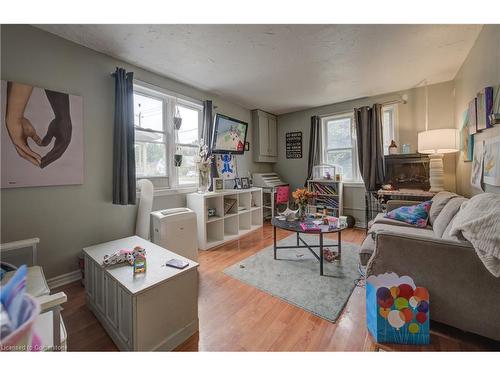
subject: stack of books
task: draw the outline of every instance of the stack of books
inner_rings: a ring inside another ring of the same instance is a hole
[[[305,231],[320,231],[321,229],[318,225],[312,222],[304,222],[300,223],[301,228]]]

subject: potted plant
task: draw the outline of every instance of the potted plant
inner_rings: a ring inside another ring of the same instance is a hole
[[[182,118],[181,116],[178,108],[176,104],[176,112],[174,116],[174,125],[176,130],[179,130],[181,128],[182,122]]]
[[[302,189],[298,189],[292,193],[292,197],[293,197],[296,204],[298,205],[299,209],[299,217],[301,221],[305,221],[306,215],[307,206],[310,200],[311,199],[317,195],[315,193],[310,191],[305,188]]]
[[[183,155],[179,152],[181,151],[179,146],[176,147],[176,152],[174,155],[174,166],[176,167],[180,167],[182,164]]]

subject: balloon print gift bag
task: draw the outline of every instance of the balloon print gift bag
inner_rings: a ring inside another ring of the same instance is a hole
[[[429,294],[426,288],[416,286],[411,277],[407,276],[399,276],[394,273],[387,273],[368,277],[366,283],[366,304],[367,326],[369,331],[378,343],[417,344],[429,344]]]

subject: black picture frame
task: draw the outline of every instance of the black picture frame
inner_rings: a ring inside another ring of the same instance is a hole
[[[237,189],[241,189],[241,179],[237,177],[234,179],[235,183],[234,188]]]
[[[245,142],[244,151],[249,151],[250,149],[250,143],[247,141]]]
[[[241,189],[249,189],[250,187],[250,181],[248,177],[242,177],[241,180]]]

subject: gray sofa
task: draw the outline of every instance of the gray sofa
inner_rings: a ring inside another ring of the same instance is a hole
[[[480,260],[471,244],[463,238],[454,237],[449,234],[453,220],[465,198],[449,192],[440,192],[434,197],[429,216],[429,225],[425,228],[418,228],[405,223],[385,218],[380,213],[369,225],[368,234],[360,249],[360,260],[362,265],[367,265],[367,276],[390,272],[411,276],[417,285],[426,287],[430,294],[430,315],[432,320],[456,327],[465,331],[471,332],[500,341],[500,278],[496,278],[488,271]],[[386,209],[390,210],[405,205],[414,205],[415,201],[389,201]]]

